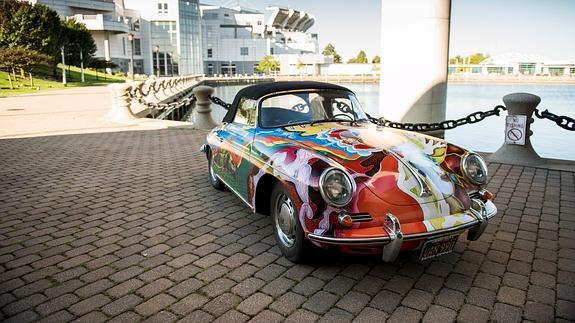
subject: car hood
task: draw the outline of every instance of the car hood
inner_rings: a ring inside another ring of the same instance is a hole
[[[460,180],[446,165],[445,161],[449,144],[440,139],[416,133],[380,127],[366,123],[351,126],[349,122],[333,122],[313,125],[304,125],[283,128],[275,135],[293,140],[294,144],[304,146],[329,158],[345,168],[355,180],[357,186],[365,186],[379,198],[389,204],[398,205],[420,205],[428,203],[436,203],[451,198],[454,194],[458,195],[457,188],[462,186]]]

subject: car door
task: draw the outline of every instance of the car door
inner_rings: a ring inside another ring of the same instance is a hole
[[[255,100],[247,99],[244,98],[240,100],[236,114],[232,122],[223,126],[216,135],[225,145],[225,149],[229,155],[224,158],[227,163],[223,169],[221,176],[229,188],[242,198],[248,205],[248,178],[252,169],[251,160],[251,155],[252,143],[254,138],[256,118],[256,104]]]

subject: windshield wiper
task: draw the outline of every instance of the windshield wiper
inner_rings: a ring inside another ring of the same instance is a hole
[[[310,122],[310,126],[311,126],[318,123],[333,122],[346,121],[344,120],[332,118],[327,118],[325,119],[321,119]]]

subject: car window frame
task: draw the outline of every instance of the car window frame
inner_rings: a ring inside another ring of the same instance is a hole
[[[252,98],[242,97],[239,102],[232,121],[232,122],[229,123],[232,124],[243,127],[250,128],[257,128],[259,123],[259,113],[258,104],[259,104],[258,100],[250,99]],[[251,125],[243,123],[237,122],[236,119],[237,116],[244,100],[251,100],[255,102],[256,109],[255,107],[256,115],[254,125]]]
[[[295,93],[319,93],[323,91],[335,92],[339,92],[354,95],[356,94],[349,90],[331,89],[299,89],[295,90],[282,91],[271,93],[260,97],[257,101],[257,119],[256,123],[258,128],[267,129],[274,129],[294,126],[305,125],[310,123],[313,121],[306,122],[302,122],[284,125],[276,126],[263,126],[261,122],[261,112],[263,101],[267,99],[272,97]]]

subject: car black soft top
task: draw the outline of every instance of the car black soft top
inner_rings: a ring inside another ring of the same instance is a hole
[[[310,89],[317,90],[339,90],[352,92],[347,88],[337,85],[328,83],[311,81],[283,81],[281,82],[277,82],[261,83],[245,87],[237,93],[234,100],[224,118],[222,122],[232,122],[239,103],[241,98],[258,99],[263,96],[277,92],[300,90]]]

